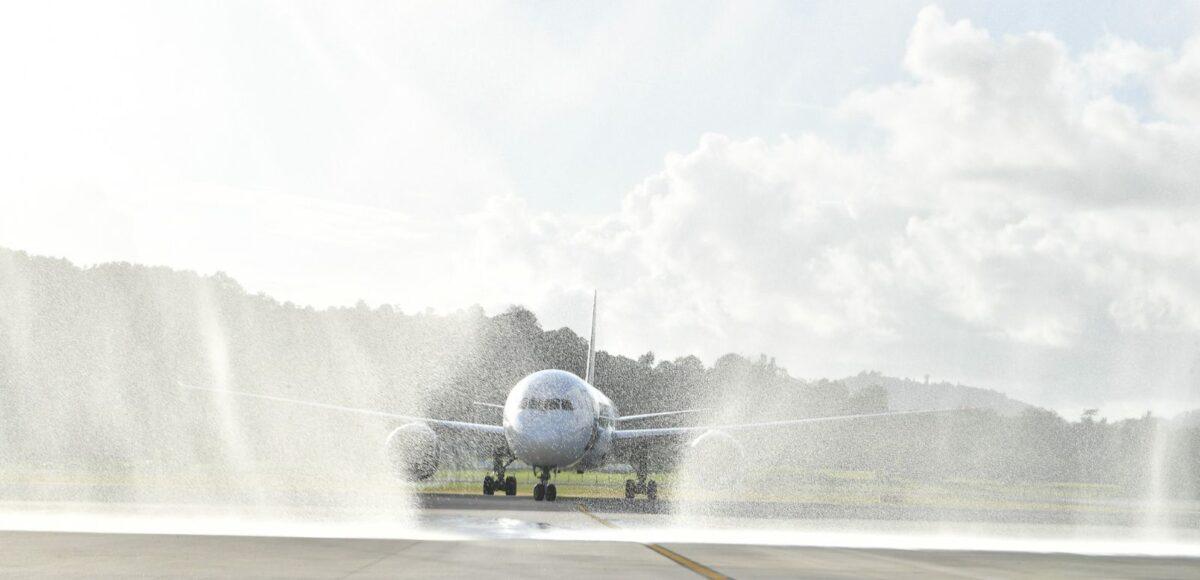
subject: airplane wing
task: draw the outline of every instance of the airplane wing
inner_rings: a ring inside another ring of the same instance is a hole
[[[845,422],[845,421],[905,416],[927,415],[959,411],[957,409],[906,411],[834,416],[732,424],[699,426],[629,429],[621,429],[614,431],[615,440],[632,442],[659,439],[677,439],[692,435],[698,435],[711,430],[723,431],[732,433],[824,423]]]
[[[368,409],[357,408],[269,395],[221,389],[193,386],[178,381],[179,387],[187,389],[236,396],[246,398],[277,402],[351,414],[365,415],[383,418],[423,422],[438,431],[448,431],[464,433],[472,433],[503,437],[504,431],[503,426],[425,418]]]
[[[689,409],[687,410],[681,410],[660,412],[631,415],[624,415],[617,418],[618,422],[630,421],[635,420],[678,415],[707,412],[714,410],[712,409]]]

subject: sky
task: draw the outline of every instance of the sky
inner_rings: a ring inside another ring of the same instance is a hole
[[[1007,2],[463,3],[46,2],[0,4],[0,245],[86,264],[119,260],[230,274],[251,291],[317,307],[365,302],[448,312],[478,303],[494,313],[515,302],[535,310],[545,326],[586,332],[590,291],[600,290],[600,348],[632,356],[653,349],[662,359],[695,352],[708,362],[727,352],[766,353],[799,377],[843,376],[867,370],[989,387],[1069,415],[1094,406],[1113,417],[1200,407],[1200,153],[1200,5],[1195,3]]]

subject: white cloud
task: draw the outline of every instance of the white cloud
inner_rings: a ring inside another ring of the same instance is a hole
[[[918,16],[904,62],[913,80],[851,94],[842,110],[867,117],[882,132],[879,150],[846,150],[812,135],[768,141],[708,135],[690,154],[669,156],[663,169],[628,194],[621,213],[589,228],[555,230],[553,218],[505,215],[505,235],[490,240],[499,253],[544,277],[538,283],[548,289],[602,287],[614,305],[605,315],[622,321],[605,339],[625,352],[653,346],[674,353],[697,351],[711,357],[729,349],[774,353],[802,374],[835,374],[870,367],[917,375],[929,372],[1002,388],[1035,401],[1060,406],[1133,398],[1148,384],[1158,385],[1145,404],[1166,395],[1200,402],[1193,369],[1200,357],[1200,232],[1200,179],[1194,169],[1200,157],[1200,128],[1185,122],[1153,120],[1111,91],[1120,83],[1141,82],[1155,92],[1179,84],[1190,53],[1175,61],[1126,41],[1108,39],[1097,51],[1075,56],[1046,32],[994,39],[965,21],[950,23],[932,7]],[[530,223],[524,236],[515,226]]]
[[[1194,123],[1200,122],[1200,38],[1193,38],[1186,45],[1180,58],[1175,62],[1167,66],[1161,79],[1158,93],[1159,103],[1164,112],[1176,118]]]
[[[710,359],[730,350],[771,353],[798,375],[836,375],[870,368],[912,376],[925,375],[995,387],[1032,402],[1069,408],[1144,400],[1146,405],[1200,404],[1196,373],[1200,357],[1200,148],[1196,96],[1200,43],[1190,41],[1179,55],[1109,36],[1090,52],[1074,53],[1048,32],[995,37],[965,20],[950,22],[940,10],[928,7],[917,16],[903,61],[908,78],[892,85],[863,87],[845,97],[838,110],[875,133],[869,142],[849,146],[830,136],[809,134],[766,139],[705,135],[692,151],[667,156],[662,167],[626,194],[619,211],[599,217],[542,212],[515,193],[497,169],[468,172],[474,210],[437,217],[235,190],[178,196],[112,194],[104,202],[1,200],[0,210],[21,210],[23,218],[0,218],[0,243],[87,260],[123,258],[232,273],[250,288],[300,302],[345,304],[356,299],[449,309],[479,302],[492,309],[514,301],[534,307],[547,324],[586,327],[586,303],[592,287],[601,290],[603,347],[632,355],[651,348],[667,356],[696,352]],[[478,157],[454,121],[438,116],[441,104],[384,79],[346,89],[379,86],[424,120],[410,126],[440,136],[423,158],[438,161],[416,183],[435,184]],[[347,169],[384,164],[372,151],[407,151],[370,131],[348,143]],[[544,107],[587,101],[592,85],[554,76]],[[521,102],[521,92],[494,77],[484,92]],[[381,127],[405,125],[376,102]],[[510,57],[520,56],[554,40],[537,37]],[[37,227],[55,221],[72,225],[69,234]],[[619,63],[585,51],[579,62]],[[395,63],[378,63],[359,72],[390,71]],[[311,33],[312,50],[319,51],[324,30]]]

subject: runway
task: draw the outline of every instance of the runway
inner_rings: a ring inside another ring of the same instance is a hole
[[[890,549],[896,541],[860,533],[864,526],[887,529],[888,521],[859,521],[839,527],[839,520],[825,520],[807,533],[791,521],[717,517],[692,529],[664,528],[670,504],[565,498],[553,504],[522,498],[439,495],[419,496],[419,522],[410,537],[363,539],[270,536],[176,533],[114,533],[110,531],[154,529],[129,518],[129,525],[91,533],[56,531],[0,531],[0,578],[85,578],[171,577],[188,578],[371,578],[517,575],[538,578],[660,577],[959,578],[1200,578],[1200,560],[1193,557],[1032,552],[997,549],[1005,544],[976,545],[970,532],[952,535],[952,540],[921,544],[906,528],[893,528],[896,538],[910,538],[909,549]],[[352,526],[336,528],[336,535],[356,535]],[[379,533],[379,528],[362,528],[364,536]],[[1091,544],[1096,551],[1106,550],[1103,544]],[[1010,528],[995,528],[1001,535]]]
[[[674,578],[719,577],[752,578],[806,577],[811,578],[1200,578],[1196,560],[1181,558],[1115,557],[963,551],[920,551],[681,543],[662,544],[667,555],[640,543],[607,541],[489,540],[458,541],[339,539],[25,532],[0,532],[0,576],[12,578],[120,578],[143,577],[207,578],[397,578],[518,576],[528,578],[620,578],[643,577]],[[687,559],[678,562],[671,554]]]

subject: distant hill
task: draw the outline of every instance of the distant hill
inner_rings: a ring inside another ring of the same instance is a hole
[[[1175,416],[1171,421],[1177,428],[1187,428],[1191,429],[1200,428],[1200,409],[1196,410],[1192,410],[1181,413]]]
[[[67,261],[0,249],[0,474],[17,481],[31,470],[62,469],[96,481],[175,481],[185,473],[190,489],[235,498],[252,497],[260,483],[321,481],[333,489],[386,477],[390,467],[378,454],[389,432],[404,421],[301,411],[296,407],[230,400],[179,388],[179,384],[252,391],[264,395],[456,420],[494,422],[499,416],[472,401],[504,401],[512,385],[533,371],[555,368],[583,374],[587,342],[569,329],[544,330],[534,313],[518,305],[489,317],[479,306],[448,314],[407,314],[392,305],[312,308],[245,291],[233,278],[123,263],[78,267]],[[1168,494],[1194,499],[1200,496],[1200,431],[1190,431],[1200,415],[1189,414],[1169,423],[1151,416],[1116,421],[1068,420],[1049,412],[1024,413],[1030,406],[993,391],[946,383],[931,384],[866,372],[841,380],[804,380],[791,376],[768,356],[723,355],[708,366],[693,355],[658,361],[651,351],[634,358],[597,351],[597,385],[627,415],[675,409],[718,409],[724,423],[967,406],[996,412],[953,413],[952,418],[818,423],[800,429],[746,435],[746,466],[811,473],[824,469],[870,472],[920,481],[1091,482],[1142,490],[1158,484]],[[490,456],[491,447],[451,446],[460,457]],[[684,454],[664,453],[654,459],[656,470],[669,470]],[[90,501],[111,496],[109,491],[80,486],[80,497]],[[683,426],[695,418],[676,416],[654,423],[658,426]]]
[[[862,373],[841,380],[853,392],[875,385],[882,386],[888,393],[889,409],[897,411],[942,408],[952,408],[965,407],[993,409],[1003,416],[1015,416],[1034,406],[1011,398],[997,391],[943,382],[925,384],[923,381],[885,376],[876,371]]]

